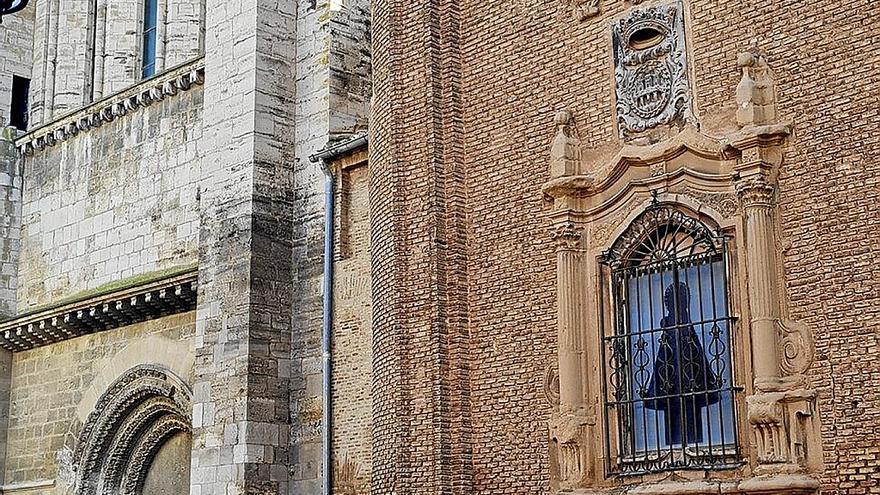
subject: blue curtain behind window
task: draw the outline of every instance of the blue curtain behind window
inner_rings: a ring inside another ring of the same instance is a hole
[[[717,393],[717,400],[702,401],[709,404],[701,407],[701,441],[689,444],[721,446],[735,443],[734,425],[733,392],[729,390],[732,381],[725,286],[724,265],[721,261],[678,269],[679,282],[686,283],[690,293],[688,304],[690,322],[708,361],[708,369],[721,387],[729,389]],[[672,447],[666,434],[665,411],[660,408],[648,408],[641,394],[650,388],[656,360],[661,347],[660,339],[663,334],[661,322],[669,313],[664,301],[664,293],[673,283],[673,272],[667,271],[642,275],[627,282],[628,330],[633,333],[642,332],[643,340],[634,335],[630,340],[631,396],[635,401],[631,408],[634,445],[627,446],[632,454],[663,450]]]

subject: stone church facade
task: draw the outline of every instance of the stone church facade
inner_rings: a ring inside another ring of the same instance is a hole
[[[319,493],[321,485],[321,353],[323,226],[322,164],[308,159],[319,150],[365,132],[370,94],[369,3],[364,1],[231,4],[193,0],[102,1],[32,0],[25,11],[3,17],[0,118],[13,125],[14,92],[8,87],[13,76],[29,79],[27,129],[5,128],[2,144],[3,179],[2,372],[0,492],[5,493]],[[351,248],[337,270],[343,275],[364,263],[364,216],[360,210],[352,215]],[[358,464],[350,484],[369,485],[363,446],[341,442],[339,456]],[[353,162],[338,174],[355,177],[340,198],[365,194],[364,168]],[[335,423],[367,439],[361,413],[342,409]],[[364,326],[361,310],[343,308],[339,318],[347,328]],[[348,297],[353,309],[370,285],[361,283]],[[354,379],[340,372],[338,390]]]
[[[10,125],[22,107],[14,88],[28,80],[26,129],[6,127],[1,140],[0,387],[0,492],[28,494],[437,493],[718,494],[880,494],[877,339],[880,310],[880,163],[874,153],[880,85],[870,20],[880,14],[877,2],[815,2],[808,7],[699,0],[329,1],[228,3],[215,0],[33,0],[27,10],[3,19],[0,85],[0,116]]]

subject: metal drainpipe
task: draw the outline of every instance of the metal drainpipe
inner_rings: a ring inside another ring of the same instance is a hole
[[[323,422],[322,449],[323,465],[322,469],[323,483],[323,495],[330,495],[332,482],[331,455],[331,376],[332,370],[331,349],[332,299],[333,275],[333,254],[334,234],[333,230],[334,208],[334,178],[327,163],[322,159],[321,164],[325,179],[324,184],[325,206],[324,235],[323,295],[322,342],[322,353],[323,375],[322,379],[323,407]]]
[[[368,141],[368,135],[359,135],[346,142],[309,156],[309,160],[313,163],[320,162],[325,179],[324,185],[325,205],[324,240],[322,350],[323,375],[322,380],[323,403],[322,420],[323,427],[322,442],[322,457],[323,495],[332,495],[332,478],[331,433],[332,427],[331,392],[332,364],[331,345],[332,305],[334,237],[334,178],[327,162],[340,155],[366,145]]]

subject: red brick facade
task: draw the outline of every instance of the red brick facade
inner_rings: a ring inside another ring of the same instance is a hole
[[[543,393],[545,370],[556,361],[555,260],[541,187],[549,179],[548,162],[554,112],[563,108],[571,110],[584,149],[606,149],[617,144],[610,23],[632,6],[622,1],[602,0],[599,16],[580,20],[563,0],[488,2],[433,0],[419,3],[377,0],[373,10],[374,98],[370,151],[373,282],[374,382],[373,493],[549,493],[550,479],[547,426],[551,408]],[[825,472],[820,476],[824,494],[880,493],[880,363],[877,359],[880,303],[880,162],[876,150],[880,145],[880,52],[874,49],[880,5],[866,0],[844,3],[828,0],[804,4],[691,0],[684,3],[694,113],[706,133],[729,126],[734,111],[738,53],[755,45],[765,52],[776,77],[780,118],[793,124],[779,178],[780,243],[791,315],[814,328],[817,350],[808,379],[819,394]]]

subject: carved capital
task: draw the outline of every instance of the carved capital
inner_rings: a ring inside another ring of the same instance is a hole
[[[737,194],[740,200],[740,204],[745,208],[754,207],[768,207],[772,206],[775,189],[774,185],[770,183],[762,176],[756,176],[738,181],[736,185]]]
[[[581,231],[571,222],[565,222],[565,223],[554,228],[552,235],[552,238],[556,246],[557,251],[570,250],[574,250],[578,248],[582,237]]]

